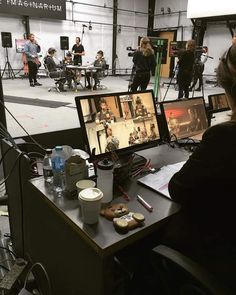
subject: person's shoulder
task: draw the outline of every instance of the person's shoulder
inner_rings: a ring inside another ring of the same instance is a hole
[[[227,138],[228,141],[232,141],[229,139],[236,141],[236,121],[229,121],[219,124],[218,124],[207,129],[203,136],[203,139],[219,139],[219,140]]]

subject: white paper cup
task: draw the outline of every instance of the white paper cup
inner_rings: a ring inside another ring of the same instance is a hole
[[[81,208],[82,218],[83,222],[89,224],[93,224],[98,222],[98,218],[100,213],[101,205],[101,201],[103,197],[103,194],[101,190],[97,188],[89,188],[82,190],[79,194],[79,199]]]
[[[79,196],[80,191],[84,190],[83,189],[89,188],[93,188],[97,185],[96,184],[93,180],[85,179],[81,179],[83,180],[78,180],[80,181],[76,182],[77,191]]]

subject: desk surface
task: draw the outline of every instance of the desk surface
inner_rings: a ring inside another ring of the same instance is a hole
[[[71,69],[86,70],[90,70],[88,71],[102,69],[101,67],[90,66],[86,66],[72,65],[66,65],[66,68]]]
[[[137,240],[146,236],[157,229],[164,220],[179,210],[179,205],[164,197],[136,183],[136,180],[127,181],[127,183],[124,187],[131,197],[131,201],[128,202],[129,211],[143,213],[145,217],[145,223],[143,227],[135,229],[126,234],[122,235],[116,232],[111,221],[106,220],[104,217],[99,217],[99,221],[98,224],[92,225],[83,224],[80,216],[79,203],[77,199],[70,199],[66,197],[60,198],[55,197],[45,185],[43,177],[30,180],[34,190],[39,191],[44,199],[48,202],[50,206],[65,218],[66,222],[71,226],[97,251],[99,255],[104,256],[112,254]],[[166,145],[165,145],[138,152],[142,155],[152,160],[153,165],[156,167],[161,167],[167,164],[171,164],[185,160],[190,156],[187,152],[179,149],[174,149]],[[136,194],[140,194],[147,202],[153,206],[153,212],[151,213],[146,210],[136,199]],[[122,197],[120,197],[113,200],[113,203],[127,203]]]

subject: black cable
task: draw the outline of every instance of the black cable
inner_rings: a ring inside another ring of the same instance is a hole
[[[17,162],[23,154],[24,153],[20,153],[17,157],[16,160],[13,165],[9,173],[0,183],[1,186],[4,182],[5,183],[12,173],[17,163]]]
[[[26,288],[26,286],[30,272],[34,273],[33,272],[33,268],[34,270],[35,266],[39,266],[44,273],[47,281],[48,287],[48,294],[51,295],[52,293],[52,289],[50,279],[48,274],[45,268],[42,263],[38,262],[37,262],[33,264],[29,270],[26,276],[24,283],[24,288]],[[39,288],[40,290],[40,285]]]
[[[5,105],[2,101],[0,101],[1,105],[5,108],[10,115],[17,123],[24,131],[36,145],[37,145],[42,149],[44,150],[44,148],[30,135],[27,131],[14,116],[10,111]]]
[[[12,254],[15,258],[17,258],[16,254],[14,252],[7,248],[2,246],[0,246],[0,249],[3,249],[7,251]]]
[[[10,271],[8,268],[3,265],[0,264],[0,267],[7,271]]]
[[[27,154],[30,158],[30,155],[37,155],[43,158],[44,158],[45,155],[38,152],[28,152]]]
[[[8,152],[12,149],[13,149],[13,146],[12,146],[8,148],[3,154],[0,160],[0,166],[1,164]]]

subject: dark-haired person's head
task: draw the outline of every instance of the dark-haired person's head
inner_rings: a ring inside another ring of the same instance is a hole
[[[97,53],[97,55],[101,55],[103,57],[104,54],[102,50],[99,50]]]
[[[107,104],[106,100],[103,98],[100,100],[100,106],[101,110],[105,111],[105,109],[106,111],[108,107]]]
[[[48,49],[48,54],[52,56],[56,53],[56,49],[51,47],[51,48]]]
[[[234,44],[228,49],[227,53],[226,51],[220,60],[220,61],[219,65],[217,69],[217,78],[220,85],[224,88],[229,101],[230,106],[233,112],[232,117],[234,119],[236,119],[236,44]]]
[[[80,37],[76,37],[76,44],[80,44]]]

